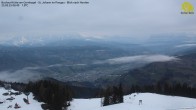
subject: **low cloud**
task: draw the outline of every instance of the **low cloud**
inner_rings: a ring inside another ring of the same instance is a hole
[[[138,55],[136,56],[131,56],[121,57],[110,59],[109,59],[102,61],[96,61],[95,64],[101,64],[105,63],[112,64],[116,64],[131,63],[148,63],[157,62],[161,62],[174,61],[179,59],[177,58],[172,56],[162,55]]]
[[[37,72],[40,70],[48,70],[49,68],[58,67],[73,66],[84,66],[87,64],[74,64],[70,65],[60,64],[55,64],[46,66],[32,67],[26,67],[22,69],[13,71],[13,70],[4,71],[0,71],[0,80],[4,81],[15,82],[19,82],[28,83],[30,81],[36,81],[48,76],[49,76],[48,74]]]
[[[196,44],[183,44],[181,45],[177,45],[176,48],[188,47],[192,47],[196,46]]]
[[[67,67],[71,66],[69,67],[74,66],[86,66],[88,64],[55,64],[51,65],[43,67],[41,68],[46,68],[59,67]]]
[[[20,70],[12,71],[1,71],[0,74],[1,78],[0,76],[0,80],[4,81],[17,82],[21,82],[26,83],[30,81],[35,81],[41,79],[42,77],[40,73],[33,71],[34,70],[39,69],[36,67],[26,67],[28,68],[24,68]]]

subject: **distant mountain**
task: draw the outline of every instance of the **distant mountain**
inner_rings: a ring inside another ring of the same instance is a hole
[[[138,75],[146,73],[146,80],[149,76],[150,79],[146,81],[144,80],[146,84],[155,82],[166,76],[171,75],[167,72],[169,74],[163,73],[166,71],[175,71],[173,70],[167,68],[177,65],[175,72],[174,73],[178,70],[183,71],[177,67],[183,68],[183,66],[188,68],[192,68],[192,64],[188,65],[192,61],[192,58],[187,60],[182,57],[194,50],[194,43],[195,39],[182,36],[178,37],[166,36],[160,36],[149,38],[148,40],[141,42],[134,42],[135,39],[127,38],[119,39],[99,38],[83,37],[75,35],[69,37],[62,36],[54,37],[56,36],[42,37],[17,37],[14,39],[10,39],[6,41],[0,41],[0,79],[12,81],[21,81],[28,82],[30,78],[30,80],[39,79],[43,77],[51,77],[65,82],[69,81],[76,85],[81,85],[77,82],[85,82],[87,81],[93,83],[94,86],[99,86],[110,83],[124,81],[128,80],[129,84],[133,82],[138,84],[142,83],[143,77]],[[179,57],[181,60],[173,62],[158,62],[153,56],[157,55],[162,56],[168,58],[175,58],[175,56]],[[134,79],[130,81],[125,77],[128,72],[133,76],[127,75]],[[156,77],[151,79],[148,71],[152,73],[152,74],[161,73],[152,77]],[[156,70],[154,73],[151,68],[156,68],[162,70],[160,71]],[[147,64],[150,64],[144,67],[142,67]],[[169,65],[169,67],[165,66],[163,65]],[[186,71],[191,71],[192,69],[188,70]],[[139,74],[135,74],[138,72],[139,70]],[[178,66],[181,62],[182,64]],[[138,77],[139,79],[135,81]],[[155,62],[157,63],[150,63]]]

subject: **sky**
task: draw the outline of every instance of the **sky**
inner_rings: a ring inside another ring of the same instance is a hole
[[[23,36],[33,36],[31,37],[46,35],[73,34],[77,34],[86,37],[97,37],[118,36],[138,37],[142,38],[164,34],[187,34],[195,36],[196,32],[196,13],[192,15],[181,15],[181,8],[182,3],[186,1],[184,0],[123,0],[85,0],[90,2],[85,5],[80,4],[74,5],[31,5],[28,7],[4,7],[0,6],[0,40],[4,40],[9,38]],[[196,0],[186,0],[192,4],[192,5],[196,7]],[[56,1],[66,1],[64,0],[53,0]],[[15,0],[18,1],[25,1],[23,0]]]

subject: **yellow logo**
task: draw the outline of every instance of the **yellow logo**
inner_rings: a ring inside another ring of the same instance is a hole
[[[187,2],[185,2],[182,4],[182,8],[180,8],[184,11],[182,12],[180,13],[182,14],[194,14],[194,7],[191,3]]]

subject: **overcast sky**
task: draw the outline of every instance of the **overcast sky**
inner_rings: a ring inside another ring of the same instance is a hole
[[[85,0],[91,3],[87,5],[31,5],[28,7],[14,8],[0,7],[0,41],[8,37],[26,35],[31,36],[29,35],[60,34],[79,34],[83,36],[120,36],[143,37],[147,37],[151,36],[155,34],[196,34],[196,13],[193,15],[181,15],[181,5],[185,0]],[[196,0],[186,0],[191,3],[196,7]]]

